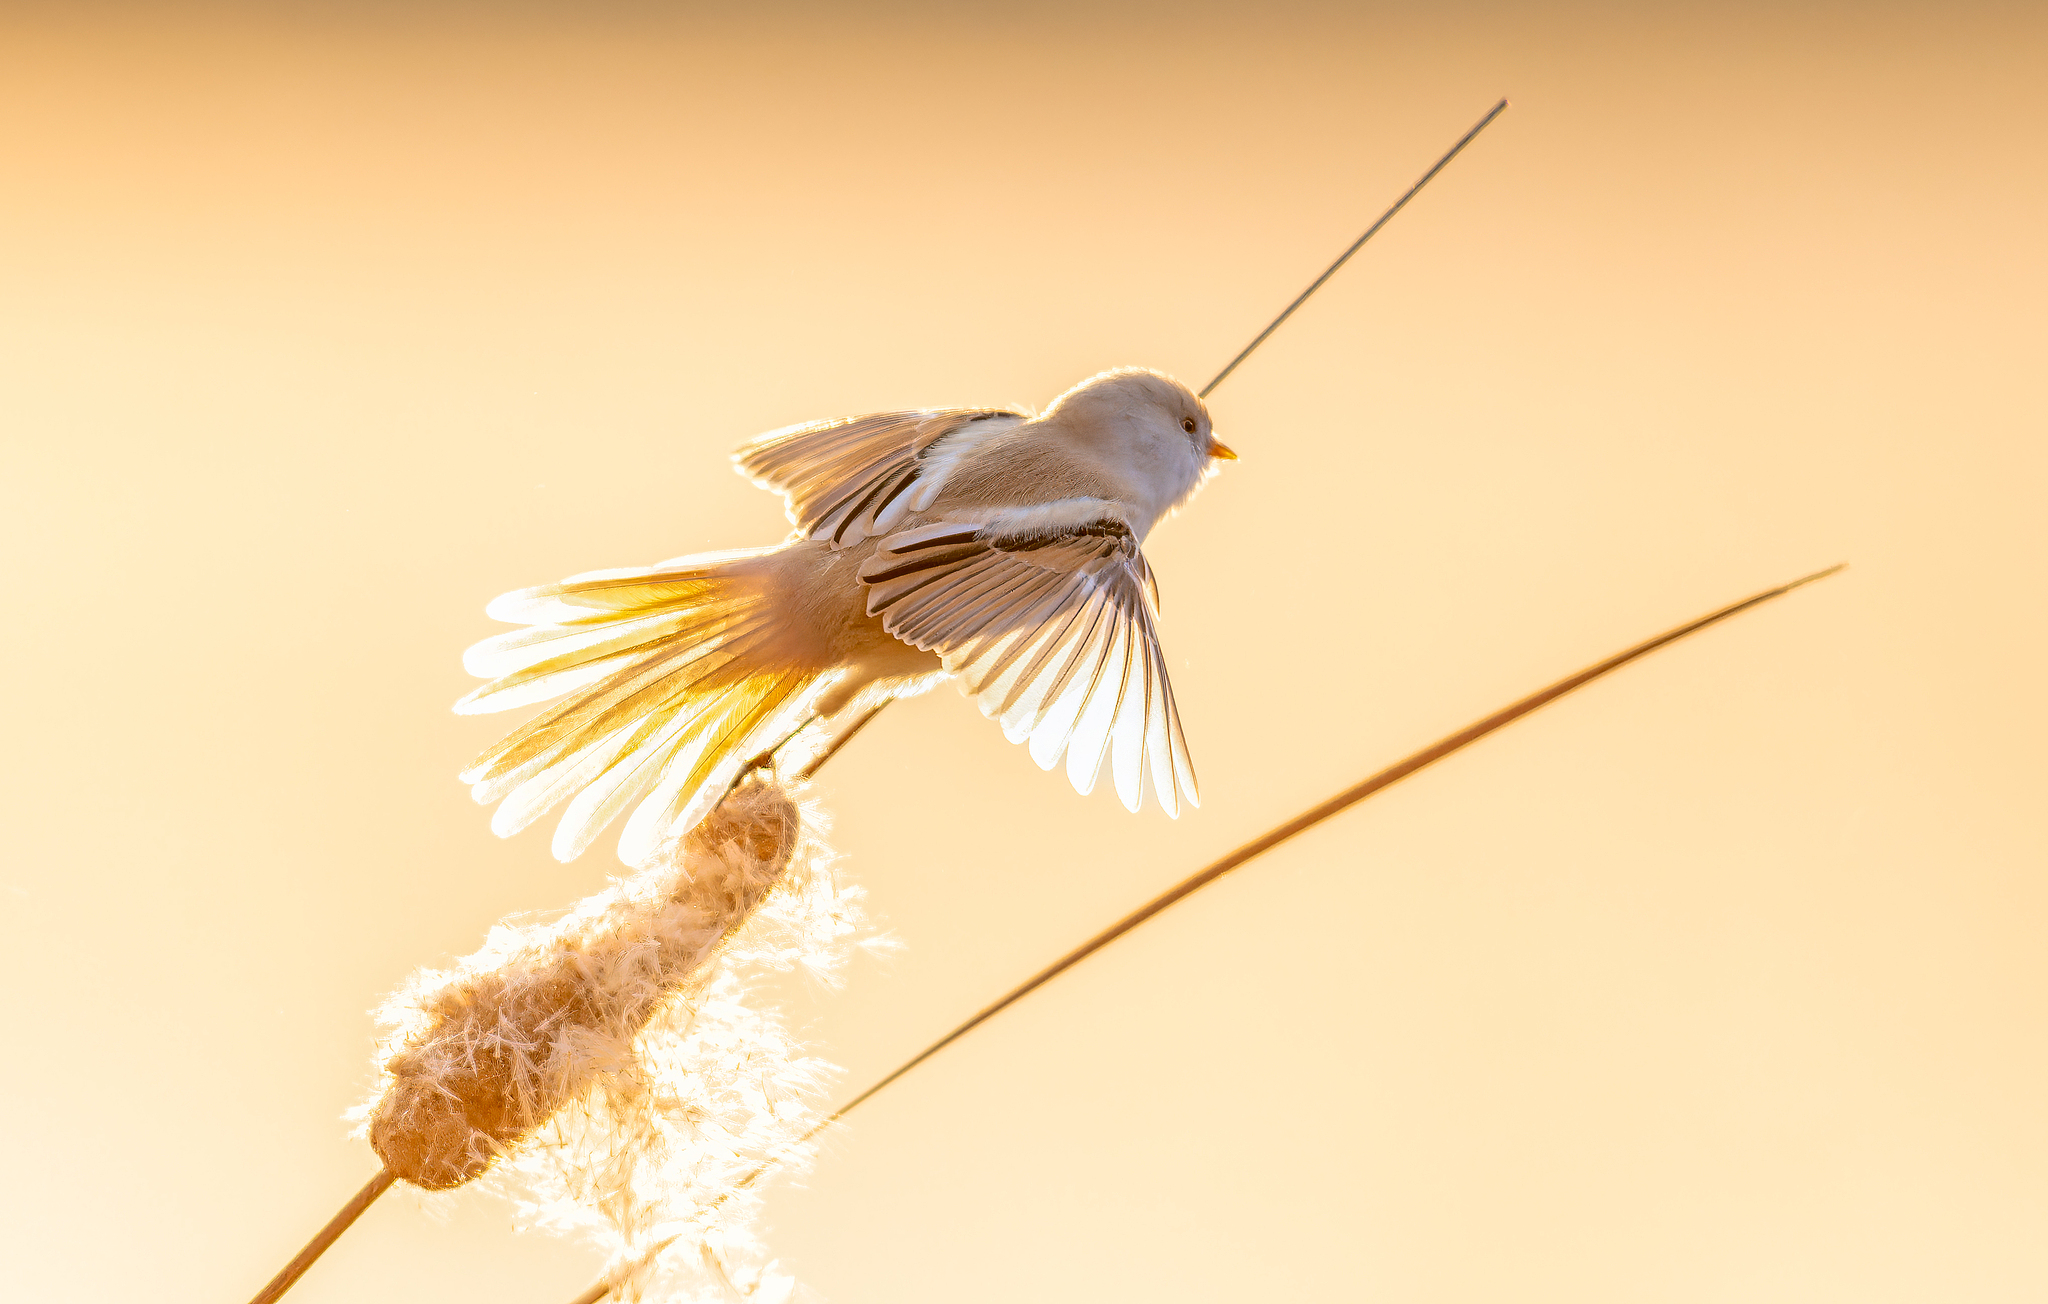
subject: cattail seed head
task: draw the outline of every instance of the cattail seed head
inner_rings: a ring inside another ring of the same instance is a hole
[[[604,1074],[631,1066],[635,1040],[664,1005],[705,978],[708,963],[784,878],[804,836],[802,816],[789,791],[778,783],[750,780],[640,874],[588,899],[554,924],[494,928],[484,948],[445,972],[422,971],[379,1012],[395,1027],[380,1051],[385,1087],[368,1114],[368,1139],[386,1165],[407,1182],[432,1190],[449,1190],[482,1174]]]

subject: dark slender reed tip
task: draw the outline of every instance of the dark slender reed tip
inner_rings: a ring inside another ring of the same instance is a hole
[[[362,1214],[380,1196],[398,1179],[390,1168],[383,1168],[359,1190],[269,1283],[253,1297],[251,1304],[274,1304]]]
[[[1204,400],[1257,348],[1447,165],[1486,127],[1510,105],[1504,97],[1441,157],[1437,162],[1271,322],[1197,394]]]
[[[1648,639],[1525,697],[1374,774],[1215,861],[1089,939],[938,1039],[815,1125],[784,1152],[793,1152],[967,1033],[1113,941],[1259,855],[1549,703],[1649,653],[1801,587],[1839,573],[1848,566],[1844,562],[1763,591]],[[670,1242],[661,1242],[633,1265],[597,1282],[572,1304],[598,1304],[625,1274],[657,1258]],[[750,1188],[779,1162],[772,1158],[753,1169],[734,1189]],[[721,1196],[708,1207],[715,1208],[727,1197]]]
[[[1843,562],[1792,582],[1786,586],[1786,591],[1825,578],[1830,577],[1847,569],[1849,563]]]

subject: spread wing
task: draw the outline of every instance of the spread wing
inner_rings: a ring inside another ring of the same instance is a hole
[[[1164,810],[1177,816],[1181,801],[1198,805],[1196,782],[1156,633],[1157,595],[1152,576],[1129,527],[1107,502],[1071,500],[1045,508],[995,512],[988,521],[943,522],[889,535],[862,565],[859,578],[869,586],[868,607],[892,634],[921,649],[937,652],[985,714],[998,720],[1013,743],[1028,739],[1033,759],[1049,770],[1065,752],[1068,778],[1083,795],[1091,791],[1105,758],[1126,808],[1140,808],[1147,774]]]
[[[953,458],[932,455],[948,437],[980,423],[994,423],[988,429],[1012,427],[1027,415],[1007,409],[959,409],[891,412],[795,426],[760,435],[733,454],[738,471],[760,486],[784,496],[787,516],[805,538],[828,538],[836,548],[885,531],[908,512],[923,510],[935,498]]]

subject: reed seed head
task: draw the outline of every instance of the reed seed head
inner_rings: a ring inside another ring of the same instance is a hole
[[[761,1263],[748,1225],[757,1201],[743,1181],[765,1161],[800,1168],[830,1065],[802,1056],[773,1013],[750,1005],[741,972],[801,966],[830,979],[860,925],[859,894],[836,881],[819,810],[790,785],[758,778],[747,781],[683,838],[664,847],[642,869],[548,923],[496,926],[482,949],[446,970],[419,972],[381,1008],[380,1088],[376,1099],[353,1112],[381,1159],[402,1178],[428,1190],[446,1191],[478,1179],[514,1200],[526,1223],[589,1234],[607,1250],[621,1277],[613,1298],[767,1297],[788,1280]]]
[[[801,837],[801,812],[780,785],[756,781],[742,786],[651,869],[585,901],[553,924],[494,928],[485,947],[446,972],[421,972],[382,1011],[396,1027],[384,1047],[385,1088],[369,1117],[368,1138],[384,1162],[403,1179],[429,1190],[451,1189],[476,1177],[588,1086],[594,1075],[628,1066],[633,1042],[663,1003],[682,992],[785,874]]]

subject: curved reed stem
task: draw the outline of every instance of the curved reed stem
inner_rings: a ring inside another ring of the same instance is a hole
[[[251,1304],[274,1304],[362,1214],[380,1196],[398,1179],[390,1168],[382,1168],[328,1222],[252,1299]]]
[[[1090,938],[945,1034],[811,1128],[788,1149],[797,1150],[862,1104],[989,1019],[1118,938],[1255,857],[1549,703],[1649,653],[1805,585],[1836,574],[1847,567],[1843,563],[1756,594],[1648,639],[1533,693],[1383,769],[1216,860]],[[657,1258],[673,1240],[656,1245],[637,1261],[606,1275],[577,1297],[572,1304],[599,1304],[619,1281]],[[750,1171],[733,1189],[749,1189],[776,1165],[773,1159]]]

